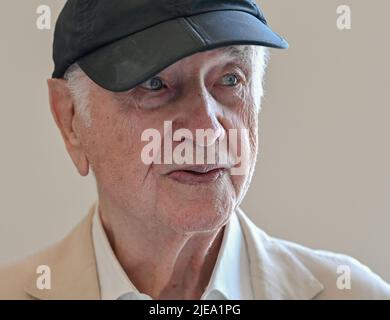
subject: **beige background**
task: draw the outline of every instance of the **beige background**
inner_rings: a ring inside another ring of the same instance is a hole
[[[253,184],[243,206],[256,223],[272,235],[292,240],[305,245],[350,254],[368,265],[386,279],[390,281],[390,159],[389,139],[390,135],[389,70],[390,45],[388,41],[390,2],[386,0],[361,1],[311,0],[262,0],[262,6],[273,28],[286,36],[292,47],[287,51],[272,50],[272,58],[266,82],[266,96],[261,117],[261,156]],[[39,1],[1,0],[0,5],[1,73],[0,78],[1,98],[0,119],[0,264],[12,261],[51,243],[63,236],[81,219],[95,198],[95,189],[92,177],[84,178],[79,177],[68,156],[50,114],[45,81],[52,71],[51,52],[52,31],[39,31],[36,27],[36,8],[40,3],[51,6],[54,22],[64,1],[52,0]],[[336,27],[336,7],[341,4],[350,4],[352,9],[352,31],[339,31]]]

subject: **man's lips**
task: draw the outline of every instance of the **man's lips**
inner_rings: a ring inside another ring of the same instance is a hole
[[[183,167],[182,168],[170,171],[165,175],[169,178],[183,184],[188,184],[192,185],[197,184],[204,184],[211,183],[216,181],[224,174],[228,171],[228,168],[219,166],[201,165],[197,166]]]

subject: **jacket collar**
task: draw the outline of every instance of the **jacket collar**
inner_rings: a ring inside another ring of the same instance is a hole
[[[293,300],[308,300],[313,298],[324,290],[324,286],[303,264],[287,247],[283,245],[281,241],[270,237],[255,225],[245,214],[239,207],[236,211],[239,218],[247,246],[254,294],[256,300],[278,300],[282,299]]]

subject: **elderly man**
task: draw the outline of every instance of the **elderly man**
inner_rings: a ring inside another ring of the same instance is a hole
[[[51,110],[73,163],[83,177],[92,171],[96,179],[98,199],[83,222],[68,236],[56,245],[0,272],[0,298],[8,299],[329,299],[390,298],[390,285],[351,257],[309,249],[289,242],[269,237],[249,220],[239,207],[251,181],[258,148],[258,116],[262,95],[262,81],[267,61],[267,47],[287,48],[287,43],[269,28],[261,10],[252,0],[211,1],[207,0],[115,0],[84,1],[68,0],[57,22],[54,41],[55,72],[48,82]],[[159,136],[151,155],[145,151],[151,141],[149,131]],[[202,160],[210,149],[216,161],[195,161],[193,155]],[[197,130],[207,130],[207,136],[199,139]],[[39,281],[45,269],[46,286]],[[226,148],[212,148],[221,145],[226,141]],[[167,133],[167,127],[178,134]]]

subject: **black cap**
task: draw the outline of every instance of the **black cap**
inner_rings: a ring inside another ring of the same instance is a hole
[[[52,78],[62,78],[67,68],[76,61],[85,73],[96,83],[107,90],[119,92],[128,90],[144,82],[178,60],[195,53],[229,45],[249,44],[284,49],[288,47],[287,42],[270,29],[262,12],[255,2],[250,0],[68,0],[65,5],[57,21],[54,35],[53,56],[55,67]]]

